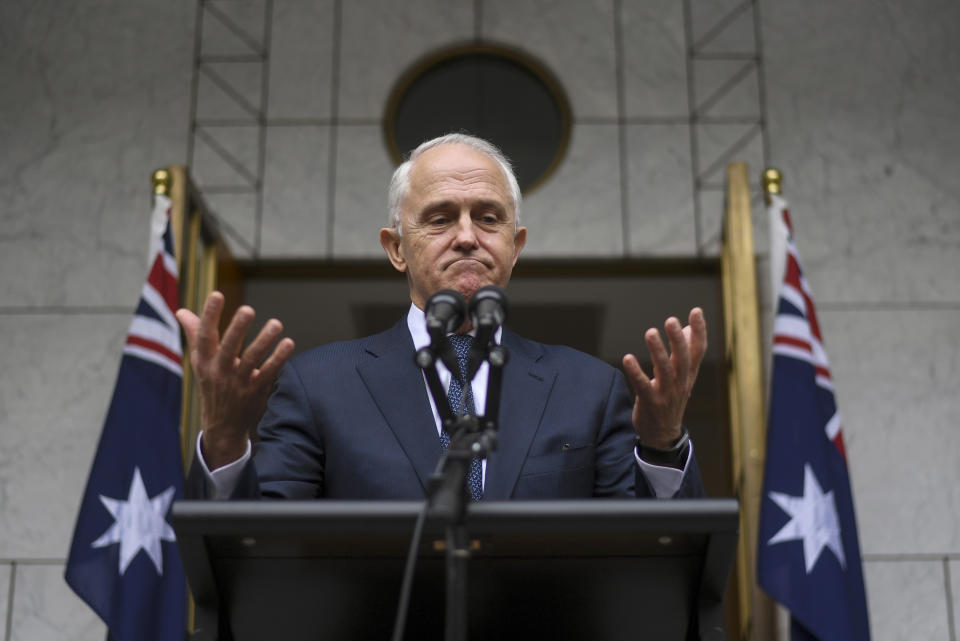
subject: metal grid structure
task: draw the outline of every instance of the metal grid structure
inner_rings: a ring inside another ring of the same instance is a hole
[[[282,145],[282,128],[301,128],[323,145],[314,182],[299,188],[316,192],[315,215],[320,218],[316,250],[303,258],[330,258],[337,255],[336,224],[337,212],[338,132],[351,127],[379,127],[383,106],[374,100],[357,114],[340,97],[341,59],[353,54],[344,50],[344,28],[344,11],[354,8],[341,0],[317,3],[313,36],[291,41],[289,28],[278,34],[276,15],[286,5],[269,0],[203,0],[198,6],[188,161],[196,182],[209,201],[236,253],[243,258],[276,258],[275,249],[264,245],[264,230],[270,223],[264,204],[265,175],[285,170],[279,163],[275,168],[268,152],[268,135]],[[746,161],[751,168],[751,190],[757,204],[761,194],[758,177],[767,159],[762,49],[756,0],[685,0],[669,11],[681,11],[683,47],[659,52],[660,57],[685,56],[675,64],[685,69],[686,113],[632,116],[625,93],[630,64],[624,52],[631,34],[625,32],[626,13],[656,12],[663,3],[610,0],[594,4],[613,18],[608,33],[612,39],[615,112],[605,116],[574,112],[574,123],[615,127],[618,142],[619,190],[622,248],[614,257],[644,257],[631,244],[631,173],[629,156],[629,128],[649,125],[686,126],[689,143],[689,192],[684,209],[693,213],[693,241],[681,255],[718,256],[723,202],[723,175],[728,161]],[[323,57],[313,59],[325,85],[318,96],[305,96],[309,107],[292,116],[271,106],[272,76],[291,61],[288,53],[282,61],[271,53],[280,41],[287,51],[302,48],[306,58],[320,50]],[[461,9],[467,23],[458,39],[525,47],[525,42],[505,42],[501,34],[485,35],[485,18],[494,0],[463,0]],[[410,19],[431,8],[427,2],[405,3]],[[377,20],[377,12],[367,6],[366,20]],[[566,69],[554,68],[557,77],[564,84]],[[567,38],[562,22],[554,39]],[[370,189],[383,189],[383,185],[371,183]],[[597,47],[612,46],[598,39]],[[322,51],[312,40],[323,41]]]

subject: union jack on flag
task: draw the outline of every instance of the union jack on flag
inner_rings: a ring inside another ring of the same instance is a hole
[[[773,362],[765,471],[758,537],[758,582],[771,596],[790,610],[792,640],[867,641],[870,634],[858,538],[840,416],[837,410],[831,373],[812,296],[797,252],[786,200],[773,194],[769,211],[772,230],[782,229],[784,260],[773,332]]]
[[[123,352],[157,364],[182,377],[182,352],[179,326],[173,313],[179,308],[178,268],[173,250],[173,241],[169,223],[170,201],[166,196],[157,193],[154,212],[151,222],[151,268],[141,292],[141,297],[129,330]],[[158,243],[153,239],[159,239],[163,244]]]
[[[182,390],[182,354],[179,327],[173,314],[179,305],[177,268],[169,219],[170,203],[166,196],[156,195],[151,225],[150,270],[127,335],[117,380],[79,512],[65,572],[66,583],[105,621],[111,641],[183,641],[186,628],[186,585],[173,530],[167,519],[171,503],[184,495],[179,433]]]

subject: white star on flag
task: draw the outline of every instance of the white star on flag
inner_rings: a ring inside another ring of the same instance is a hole
[[[810,574],[825,546],[835,554],[841,566],[845,569],[845,558],[840,533],[840,525],[833,490],[824,493],[809,464],[804,464],[804,492],[801,498],[777,492],[768,492],[769,497],[782,509],[791,516],[791,520],[787,523],[768,541],[768,545],[793,540],[802,540],[806,573]]]
[[[119,574],[123,575],[133,559],[141,549],[145,551],[153,563],[159,576],[163,574],[163,559],[160,541],[176,541],[174,531],[166,521],[165,516],[173,499],[175,488],[171,486],[153,498],[148,497],[139,468],[135,468],[128,495],[126,501],[99,495],[100,500],[115,520],[108,530],[90,545],[94,548],[100,548],[116,543],[120,543],[119,566]]]

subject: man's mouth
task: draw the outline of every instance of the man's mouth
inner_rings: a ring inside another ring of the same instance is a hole
[[[488,267],[485,263],[479,259],[475,257],[460,257],[448,263],[444,268],[445,270],[451,268],[451,267],[460,263],[475,263],[483,267]]]

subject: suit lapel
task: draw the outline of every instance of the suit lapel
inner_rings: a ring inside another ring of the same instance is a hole
[[[538,430],[548,398],[556,377],[555,371],[539,362],[543,355],[543,350],[540,345],[520,338],[505,328],[502,341],[509,352],[508,362],[504,370],[500,418],[498,425],[498,449],[488,458],[484,500],[504,500],[510,498],[534,436]]]
[[[357,370],[367,389],[414,468],[425,491],[429,476],[433,473],[441,453],[441,447],[422,374],[414,362],[414,346],[404,319],[389,330],[373,337],[366,349],[372,357],[358,364]]]

